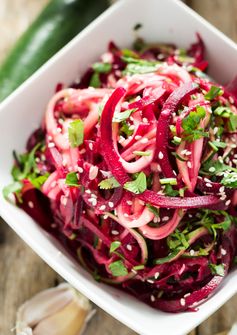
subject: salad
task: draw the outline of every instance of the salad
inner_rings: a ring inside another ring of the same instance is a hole
[[[199,35],[198,40],[188,50],[180,49],[174,45],[147,44],[141,39],[136,40],[132,49],[121,49],[111,42],[107,52],[87,70],[83,76],[68,87],[58,84],[54,95],[48,104],[41,126],[29,138],[24,154],[13,153],[15,162],[12,169],[13,183],[4,188],[4,196],[9,199],[13,193],[17,204],[37,221],[41,226],[58,239],[97,280],[113,285],[131,294],[155,308],[168,312],[193,311],[197,305],[212,294],[236,262],[237,250],[237,221],[236,217],[237,193],[237,91],[235,84],[224,87],[214,82],[205,74],[208,64],[204,57],[204,45]]]

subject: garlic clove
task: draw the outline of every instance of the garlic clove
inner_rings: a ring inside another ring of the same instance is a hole
[[[20,307],[17,314],[17,335],[79,335],[83,330],[88,320],[92,315],[92,310],[91,305],[88,299],[74,289],[68,284],[64,283],[55,288],[46,290],[39,293]]]
[[[72,299],[72,293],[71,288],[68,284],[64,284],[64,283],[55,288],[48,289],[37,294],[32,298],[23,304],[19,309],[17,313],[17,319],[22,320],[29,326],[33,327],[41,320],[46,317],[55,313],[67,305]]]

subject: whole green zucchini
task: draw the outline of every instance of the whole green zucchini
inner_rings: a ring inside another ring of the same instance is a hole
[[[108,0],[52,0],[18,41],[0,68],[0,102],[4,99],[32,74],[52,56],[68,42],[79,32],[108,7]]]

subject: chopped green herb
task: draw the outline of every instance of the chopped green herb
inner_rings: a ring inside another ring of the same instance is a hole
[[[181,250],[184,250],[184,248],[180,247],[182,248],[177,248],[176,250],[172,252],[167,256],[162,258],[156,259],[154,260],[154,264],[156,264],[157,265],[166,263],[172,261],[172,259],[176,257]]]
[[[170,184],[169,184],[165,185],[165,187],[164,192],[166,196],[175,197],[179,195],[181,193],[178,191],[173,189],[172,185]]]
[[[209,266],[211,270],[211,272],[213,275],[217,275],[223,277],[224,277],[225,273],[224,264],[220,264],[218,265],[210,263]]]
[[[221,184],[229,188],[237,188],[237,173],[235,172],[229,172],[227,176],[224,176],[222,180],[221,179]]]
[[[109,63],[108,63],[97,62],[93,64],[92,67],[95,72],[100,73],[109,73],[112,69],[112,65]]]
[[[40,189],[43,184],[45,183],[49,176],[49,173],[45,173],[47,174],[41,175],[39,176],[34,178],[30,176],[29,179],[31,183],[35,188]]]
[[[208,100],[213,100],[217,97],[222,95],[224,93],[222,89],[220,87],[212,86],[208,93],[205,95],[205,99]]]
[[[129,127],[130,127],[127,123],[126,121],[123,121],[121,122],[122,126],[120,129],[120,132],[126,134],[124,135],[129,136],[133,134],[133,130],[130,129]]]
[[[151,152],[149,151],[134,151],[133,154],[139,156],[150,156],[151,154]]]
[[[126,276],[128,273],[128,271],[124,264],[122,260],[117,260],[119,261],[116,261],[110,264],[109,267],[110,271],[111,271],[113,276],[117,277],[122,276]]]
[[[137,23],[137,25],[136,23],[133,29],[135,31],[136,31],[142,28],[143,25],[141,23]]]
[[[110,246],[110,253],[112,253],[118,249],[121,245],[121,242],[119,241],[113,241]]]
[[[204,129],[199,127],[200,123],[200,121],[204,119],[206,115],[206,112],[204,107],[198,106],[196,109],[196,111],[190,112],[188,116],[182,120],[182,126],[183,130],[184,130],[182,135],[186,141],[192,142],[203,137],[207,137],[210,135],[206,132],[204,132]]]
[[[21,190],[23,186],[24,185],[20,182],[16,182],[18,181],[14,182],[5,187],[4,187],[2,192],[5,199],[7,200],[9,199],[9,195],[17,192],[21,191]]]
[[[123,56],[122,59],[128,64],[125,70],[124,71],[124,75],[143,74],[147,73],[151,73],[157,71],[161,65],[160,66],[160,62],[152,61],[148,61],[143,59],[139,59],[130,57]]]
[[[160,179],[160,184],[163,185],[169,184],[172,185],[177,185],[177,179],[175,178],[163,178],[165,179]]]
[[[90,80],[89,86],[92,87],[96,88],[100,88],[101,87],[100,74],[98,72],[94,72]]]
[[[134,266],[133,269],[133,270],[137,271],[142,270],[146,267],[145,266],[141,264],[141,265]]]
[[[232,110],[228,107],[218,106],[220,107],[217,107],[214,111],[214,115],[219,116],[223,118],[229,118],[231,114],[233,114]]]
[[[157,217],[159,217],[159,208],[153,206],[149,204],[146,204],[146,207]]]
[[[76,172],[71,172],[67,174],[66,177],[65,183],[69,186],[75,187],[79,187],[78,179],[77,174]]]
[[[114,177],[112,177],[101,181],[98,186],[101,188],[99,189],[111,189],[115,188],[120,187],[120,185]]]
[[[228,124],[231,131],[235,131],[237,128],[237,115],[232,113],[230,116],[229,122]]]
[[[69,140],[70,144],[72,148],[78,147],[79,146],[83,143],[84,139],[84,124],[82,120],[79,119],[71,122],[70,123],[68,128]]]
[[[183,162],[185,162],[189,160],[182,157],[175,152],[170,153],[177,159]]]
[[[129,109],[123,112],[117,113],[116,113],[113,118],[113,122],[120,123],[120,122],[124,121],[129,118],[132,113],[136,111],[136,109]]]
[[[180,137],[174,136],[172,142],[173,143],[176,145],[179,145],[180,144],[182,139]]]
[[[146,176],[144,173],[145,172],[140,172],[136,179],[132,181],[126,182],[124,185],[124,189],[125,189],[133,193],[138,194],[142,193],[147,189],[147,185]]]

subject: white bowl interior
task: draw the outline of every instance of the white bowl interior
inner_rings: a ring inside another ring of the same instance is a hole
[[[137,23],[142,23],[143,27],[138,33],[147,40],[154,42],[171,42],[183,47],[189,46],[191,42],[195,42],[195,33],[199,32],[206,43],[207,51],[207,58],[210,62],[209,74],[218,81],[225,83],[231,79],[237,72],[237,48],[235,44],[180,2],[176,0],[121,0],[95,21],[44,66],[6,100],[0,106],[0,135],[1,139],[0,154],[0,190],[11,181],[10,171],[12,164],[12,149],[23,151],[27,138],[32,131],[39,126],[46,105],[53,93],[55,85],[59,82],[70,83],[81,73],[106,50],[108,42],[112,40],[122,47],[130,46],[134,39],[133,27]],[[222,286],[211,299],[204,303],[196,313],[167,314],[154,310],[131,297],[111,287],[98,283],[69,257],[62,248],[29,217],[25,213],[5,201],[0,194],[0,212],[2,216],[21,237],[53,268],[63,277],[97,304],[119,320],[141,334],[147,335],[156,334],[179,335],[184,334],[204,320],[230,298],[237,290],[237,271],[232,272],[224,282]]]

